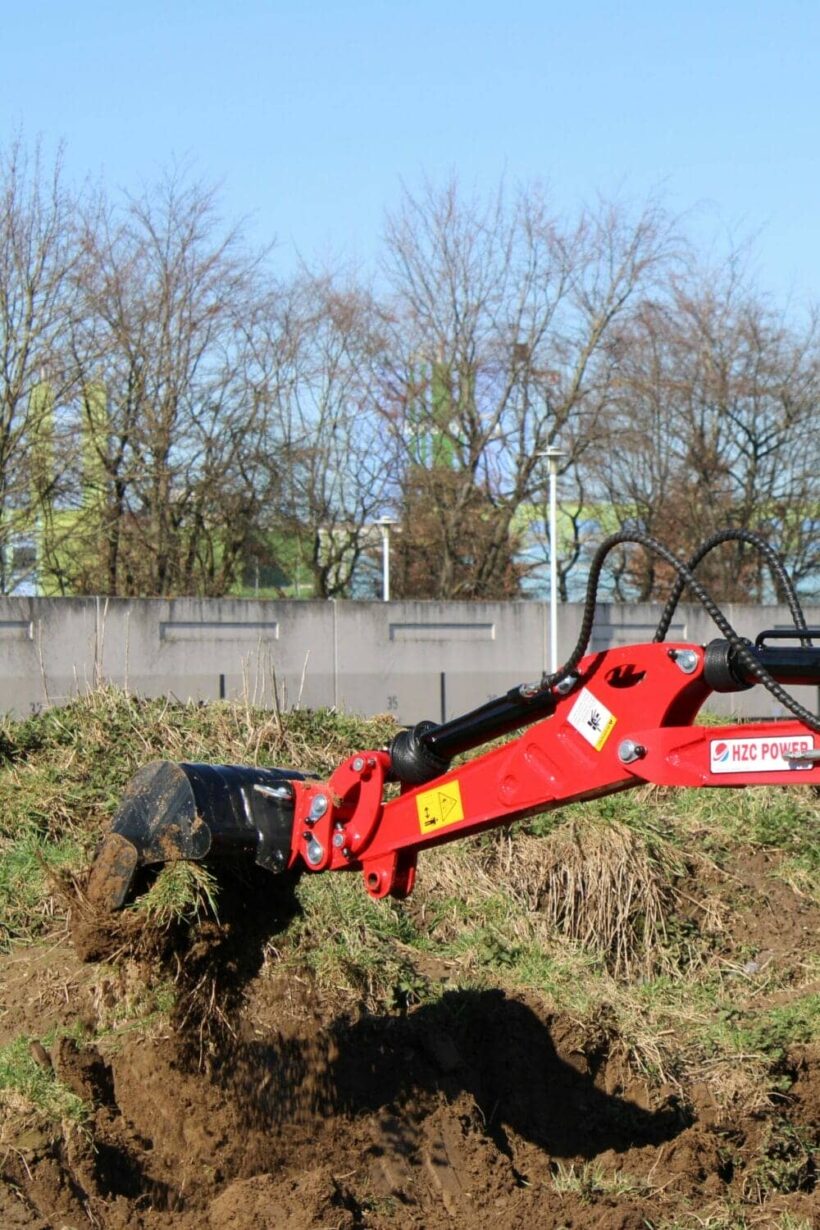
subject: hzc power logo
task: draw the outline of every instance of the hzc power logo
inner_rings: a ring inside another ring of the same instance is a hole
[[[798,760],[802,753],[814,750],[815,742],[812,736],[797,736],[777,738],[769,736],[718,740],[710,741],[710,768],[713,773],[742,773],[810,770],[813,766],[811,762]]]

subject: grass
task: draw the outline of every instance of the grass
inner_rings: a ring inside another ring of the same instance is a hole
[[[42,1119],[53,1122],[80,1125],[88,1118],[89,1108],[81,1098],[57,1078],[52,1067],[36,1058],[32,1050],[32,1040],[26,1036],[21,1036],[0,1049],[0,1104],[18,1115],[33,1112]]]
[[[175,925],[190,923],[209,915],[218,919],[217,899],[219,894],[217,876],[201,864],[178,861],[169,863],[162,867],[156,879],[145,894],[137,899],[128,909],[145,917],[146,924],[162,929]]]
[[[54,840],[46,833],[24,822],[17,834],[0,837],[0,949],[19,937],[32,939],[53,924],[56,904],[50,889],[50,877],[80,866],[86,852],[86,844],[69,834]]]
[[[594,1161],[579,1165],[571,1164],[567,1166],[559,1162],[554,1164],[551,1175],[551,1183],[554,1190],[560,1194],[573,1194],[588,1202],[599,1196],[646,1196],[652,1191],[651,1184],[643,1177],[632,1175],[624,1171],[608,1171]]]
[[[296,889],[301,912],[289,930],[283,951],[285,963],[292,969],[308,969],[322,988],[349,1002],[357,1002],[369,1009],[387,1006],[408,1006],[429,997],[429,981],[416,971],[413,956],[425,950],[424,938],[406,904],[394,902],[374,902],[365,892],[358,876],[334,876],[303,877]]]
[[[602,824],[596,815],[582,813],[551,833],[538,852],[532,848],[525,865],[536,874],[528,876],[527,895],[560,933],[602,956],[615,974],[650,973],[667,945],[666,919],[671,913],[675,892],[675,882],[684,872],[683,860],[672,844],[656,834],[637,831],[629,823],[614,819]]]
[[[735,850],[742,845],[778,854],[778,863],[773,873],[820,906],[820,809],[816,792],[810,789],[765,787],[761,786],[745,790],[687,790],[658,792],[666,834],[679,842],[687,837],[694,837],[701,852],[721,866],[730,865]]]
[[[761,1010],[749,1005],[741,1007],[731,1002],[717,1003],[714,1021],[702,1035],[706,1047],[713,1047],[716,1054],[737,1055],[765,1055],[770,1062],[775,1063],[782,1059],[788,1049],[796,1044],[809,1042],[820,1037],[820,994],[812,992],[800,995],[783,1005],[775,1005]]]
[[[712,1212],[701,1212],[683,1210],[672,1218],[646,1219],[647,1230],[816,1230],[809,1219],[786,1212],[773,1217],[767,1213],[762,1221],[759,1215],[732,1204]]]
[[[779,1117],[765,1125],[765,1140],[761,1145],[757,1156],[746,1170],[743,1180],[743,1195],[746,1200],[758,1204],[764,1204],[769,1197],[777,1193],[787,1193],[812,1189],[815,1169],[814,1149],[807,1130],[797,1127],[784,1118]]]

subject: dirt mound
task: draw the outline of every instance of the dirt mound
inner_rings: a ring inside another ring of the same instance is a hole
[[[743,1207],[757,1212],[736,1226],[767,1224],[804,1230],[813,1224],[820,1097],[820,1051],[815,1043],[789,1049],[778,1063],[780,1102],[735,1109],[704,1080],[684,1081],[639,1075],[607,1006],[582,1019],[551,1010],[539,995],[445,983],[424,1002],[374,1011],[350,1009],[271,957],[276,939],[300,914],[292,885],[283,880],[275,897],[265,876],[225,887],[223,920],[140,932],[136,916],[107,922],[82,912],[81,934],[109,935],[101,950],[117,956],[105,965],[82,964],[69,949],[23,949],[4,958],[8,993],[0,1042],[22,1028],[56,1033],[50,1052],[35,1042],[33,1053],[90,1112],[84,1124],[49,1130],[25,1119],[3,1142],[0,1225],[35,1230],[92,1225],[102,1230],[217,1230],[421,1227],[598,1227],[602,1230],[662,1230],[693,1225],[691,1209]],[[173,974],[173,1006],[156,1027],[107,1031],[122,1008]],[[805,938],[806,906],[796,901],[794,933]],[[434,980],[442,971],[431,954],[428,973]]]
[[[77,1217],[86,1208],[104,1227],[201,1224],[206,1212],[214,1226],[372,1226],[401,1208],[404,1223],[432,1227],[458,1217],[475,1225],[509,1224],[510,1207],[531,1205],[531,1187],[542,1189],[549,1178],[549,1158],[588,1159],[605,1150],[653,1148],[686,1130],[687,1117],[674,1100],[650,1110],[605,1089],[607,1064],[589,1060],[580,1049],[577,1027],[564,1020],[542,1021],[528,1005],[497,992],[454,992],[410,1015],[346,1020],[293,1019],[288,1030],[272,1022],[260,1032],[259,1001],[255,1005],[255,1024],[202,1071],[188,1064],[178,1038],[134,1039],[107,1059],[64,1038],[53,1057],[59,1079],[96,1108],[92,1125],[67,1140],[36,1140],[28,1153],[20,1152],[15,1176],[43,1216]],[[269,1004],[281,1003],[281,988],[267,987]]]
[[[222,1044],[207,1048],[198,1062],[189,1044],[171,1029],[158,1037],[121,1039],[109,1054],[64,1037],[49,1057],[60,1080],[94,1109],[86,1126],[51,1135],[38,1131],[19,1136],[4,1157],[3,1226],[35,1227],[96,1225],[104,1230],[215,1229],[418,1226],[530,1227],[536,1224],[628,1230],[654,1225],[660,1191],[664,1202],[724,1195],[737,1179],[726,1162],[728,1134],[738,1155],[759,1124],[723,1123],[704,1105],[686,1104],[674,1088],[652,1089],[635,1078],[601,1033],[597,1038],[567,1016],[546,1016],[537,1002],[491,990],[453,990],[409,1013],[326,1017],[310,986],[268,968],[255,976]],[[791,1057],[795,1077],[790,1098],[807,1132],[816,1122],[820,1065],[816,1047]],[[814,1184],[807,1171],[803,1189]]]

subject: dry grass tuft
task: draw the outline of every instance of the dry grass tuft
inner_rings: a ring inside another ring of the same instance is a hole
[[[556,931],[602,956],[613,974],[627,978],[650,974],[664,964],[664,951],[667,944],[667,920],[677,901],[675,881],[684,871],[681,855],[661,837],[651,837],[617,821],[602,822],[594,816],[581,816],[560,827],[544,839],[524,836],[515,842],[515,861],[504,868],[508,886],[529,902],[530,907],[543,913]]]

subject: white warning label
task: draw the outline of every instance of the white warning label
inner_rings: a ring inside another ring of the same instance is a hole
[[[814,765],[809,761],[799,761],[800,754],[814,750],[815,742],[813,736],[788,736],[780,738],[768,736],[762,737],[715,739],[710,742],[710,768],[713,773],[743,773],[810,770]]]
[[[616,716],[586,688],[583,687],[566,719],[597,751],[602,749],[616,723]]]

